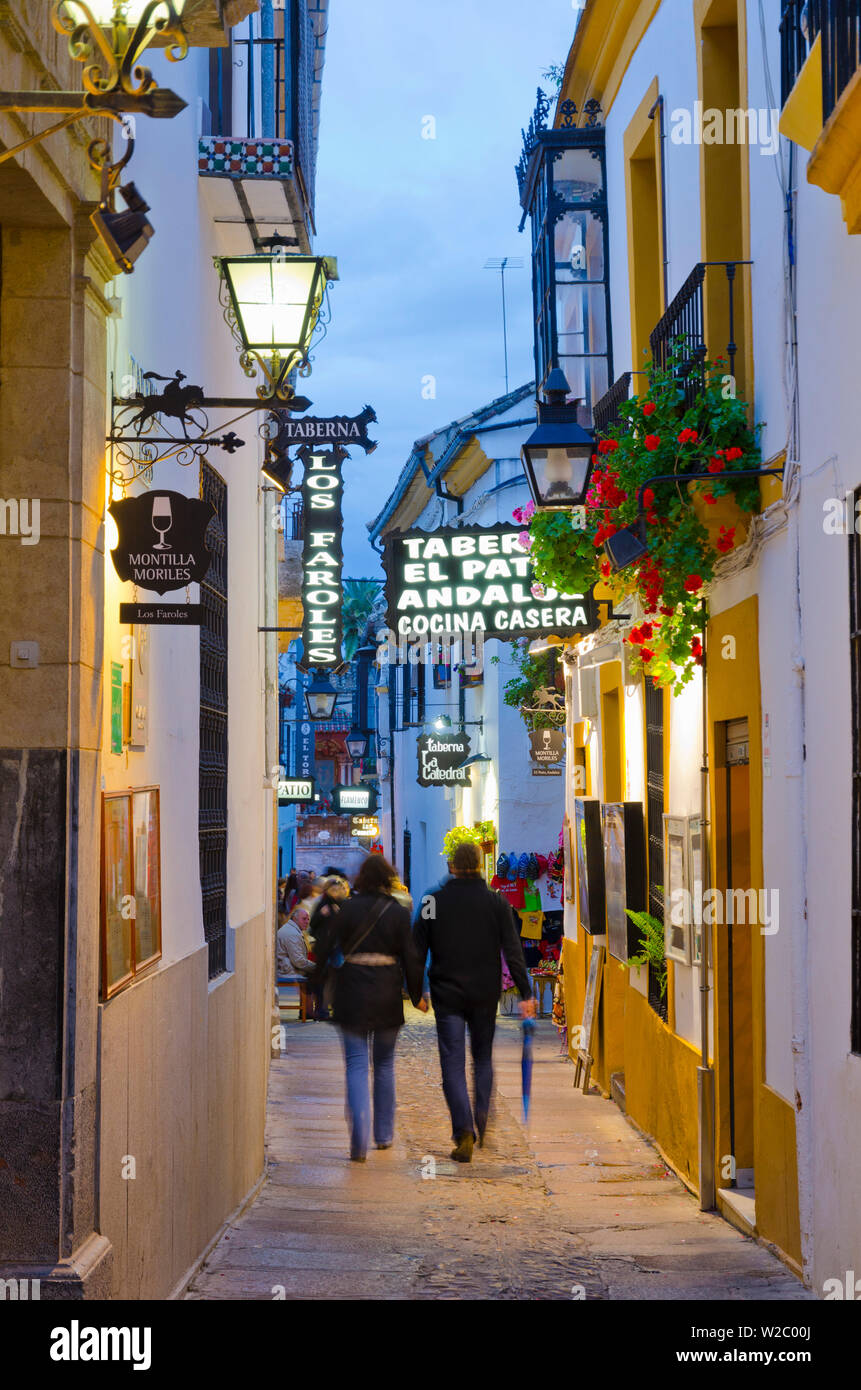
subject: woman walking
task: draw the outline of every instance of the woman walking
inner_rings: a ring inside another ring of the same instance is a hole
[[[411,937],[409,912],[390,895],[397,876],[394,869],[382,856],[369,855],[362,865],[354,884],[354,895],[340,904],[340,911],[323,921],[318,918],[321,931],[315,943],[316,969],[313,983],[318,986],[327,968],[334,975],[333,1016],[341,1031],[345,1058],[347,1099],[351,1130],[351,1160],[365,1161],[371,1130],[371,1110],[368,1073],[370,1057],[373,1061],[373,1134],[377,1149],[386,1149],[393,1145],[395,1106],[394,1057],[398,1031],[404,1022],[401,984],[405,974],[412,1003],[418,1005],[422,997],[422,968]]]

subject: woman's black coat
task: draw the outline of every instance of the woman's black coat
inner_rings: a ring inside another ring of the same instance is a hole
[[[393,898],[380,894],[354,896],[340,903],[338,913],[332,912],[325,920],[316,914],[315,954],[316,964],[312,985],[319,987],[326,973],[327,962],[338,946],[346,957],[355,942],[358,954],[379,954],[396,957],[397,965],[361,965],[346,960],[340,968],[332,971],[334,978],[333,1014],[335,1022],[349,1030],[361,1032],[397,1028],[403,1025],[402,983],[405,975],[410,998],[417,1005],[422,996],[423,968],[412,940],[409,911]],[[371,913],[375,918],[383,906],[384,911],[369,932],[359,941]]]

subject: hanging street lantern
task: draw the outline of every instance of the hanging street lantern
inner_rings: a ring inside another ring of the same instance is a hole
[[[218,258],[216,262],[228,295],[227,302],[222,298],[226,316],[241,349],[240,362],[247,375],[254,376],[259,365],[266,380],[258,389],[258,397],[288,404],[294,396],[294,390],[287,377],[297,369],[307,375],[309,350],[328,284],[338,278],[336,258],[286,254],[282,239],[276,236],[265,241],[270,250],[247,255]]]
[[[545,388],[545,402],[537,402],[538,426],[522,446],[521,459],[532,497],[538,507],[570,507],[584,504],[590,478],[595,441],[593,435],[578,423],[578,406],[566,404],[568,384],[563,372],[557,367],[549,374]]]
[[[365,755],[368,744],[368,736],[354,724],[347,735],[345,741],[347,750],[352,760],[358,763]]]
[[[313,680],[304,693],[309,716],[312,721],[326,721],[332,718],[338,695],[337,691],[328,678],[324,669],[318,668],[315,672]]]

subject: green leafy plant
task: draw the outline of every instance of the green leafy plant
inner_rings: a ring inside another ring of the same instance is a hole
[[[480,844],[483,837],[477,827],[455,826],[446,833],[441,853],[448,861],[458,845],[464,843],[470,843]]]
[[[640,933],[640,950],[626,961],[626,966],[633,967],[651,966],[655,971],[655,976],[659,984],[662,1000],[665,996],[667,988],[667,966],[665,952],[665,940],[664,925],[650,913],[626,909],[626,913]]]
[[[678,694],[702,662],[703,593],[719,559],[736,545],[736,525],[722,526],[714,540],[695,509],[695,499],[703,516],[723,497],[734,501],[741,514],[750,514],[759,503],[758,480],[733,477],[736,472],[761,466],[758,430],[748,427],[746,403],[733,397],[720,363],[703,362],[703,388],[689,407],[685,402],[682,352],[677,345],[664,369],[647,362],[648,387],[642,394],[620,404],[620,421],[599,440],[585,508],[535,510],[531,503],[513,515],[525,527],[521,543],[530,550],[536,583],[568,592],[581,592],[601,579],[617,603],[631,593],[638,596],[646,618],[627,635],[640,667],[659,686],[670,686]],[[652,475],[677,475],[677,481],[644,488],[647,555],[615,575],[602,551],[604,541],[637,520],[637,493]],[[706,470],[712,480],[689,484],[685,475]]]
[[[342,624],[345,660],[351,661],[361,643],[375,603],[379,595],[381,587],[380,581],[373,579],[346,579],[343,583],[343,595]]]
[[[521,716],[528,727],[535,729],[551,727],[559,722],[542,710],[532,714],[523,712],[534,707],[538,691],[546,687],[554,688],[555,681],[554,654],[552,650],[537,656],[529,656],[529,639],[521,638],[511,642],[509,653],[511,661],[518,673],[507,681],[503,688],[503,700],[509,706],[521,710]]]

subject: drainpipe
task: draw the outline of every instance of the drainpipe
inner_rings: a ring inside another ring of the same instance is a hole
[[[665,157],[666,145],[664,110],[664,97],[660,94],[649,112],[649,119],[653,119],[657,110],[659,114],[660,162],[660,176],[662,219],[663,290],[663,304],[665,311],[669,302],[668,287],[668,258],[666,188],[666,161]]]
[[[700,968],[700,1043],[701,1057],[697,1072],[698,1106],[698,1177],[700,1210],[707,1211],[714,1208],[716,1198],[715,1157],[715,1075],[709,1060],[709,961],[711,957],[711,927],[703,913],[702,932],[702,950]],[[707,693],[707,610],[704,604],[702,615],[702,702],[701,827],[703,850],[701,857],[704,900],[710,876],[710,864],[707,832],[709,825],[708,706]]]

